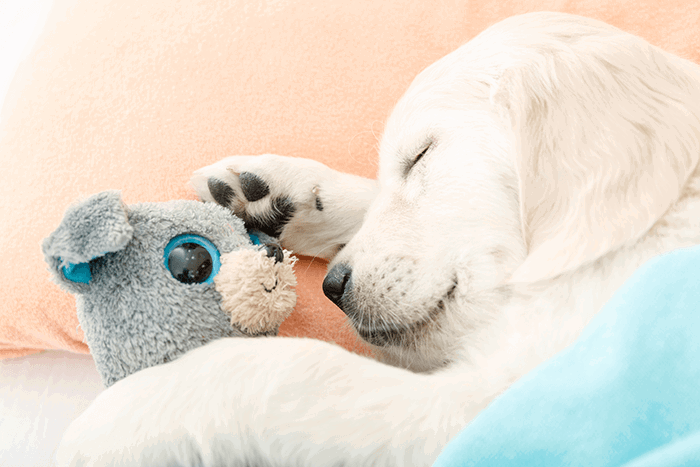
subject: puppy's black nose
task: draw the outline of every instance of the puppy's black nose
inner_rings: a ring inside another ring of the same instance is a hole
[[[342,310],[341,301],[348,287],[348,283],[351,277],[352,271],[349,265],[341,263],[334,266],[327,274],[323,282],[322,288],[325,295]]]
[[[284,253],[281,247],[272,243],[268,243],[264,245],[267,256],[271,258],[274,258],[276,263],[281,263],[284,259]]]

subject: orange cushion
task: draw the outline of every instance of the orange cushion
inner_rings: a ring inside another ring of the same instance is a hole
[[[390,109],[419,71],[490,25],[510,15],[536,10],[562,10],[602,19],[681,56],[700,62],[700,7],[694,1],[622,0],[611,6],[607,0],[555,1],[464,0],[412,2],[389,0],[271,0],[178,2],[149,0],[59,0],[28,60],[19,68],[3,110],[0,131],[0,191],[0,236],[3,240],[0,280],[6,295],[0,306],[0,357],[17,356],[49,348],[88,352],[76,317],[74,300],[51,283],[38,245],[57,226],[67,205],[80,197],[111,188],[121,189],[127,203],[195,197],[186,184],[193,170],[230,155],[270,152],[316,159],[337,169],[371,177],[375,175],[377,142]],[[364,348],[344,324],[343,316],[320,292],[326,264],[306,257],[297,264],[300,297],[296,311],[283,326],[282,334],[316,336],[362,352]]]

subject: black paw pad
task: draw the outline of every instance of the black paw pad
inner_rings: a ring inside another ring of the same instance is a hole
[[[207,185],[210,192],[215,201],[219,204],[225,207],[228,207],[235,197],[235,192],[228,184],[223,181],[213,177],[212,177],[207,180]]]
[[[266,215],[253,217],[246,220],[246,227],[250,230],[259,230],[272,237],[279,237],[284,227],[292,218],[296,211],[296,207],[292,201],[286,197],[282,197],[271,200],[270,212]]]
[[[269,186],[258,176],[249,172],[244,172],[239,175],[239,178],[244,196],[250,202],[258,201],[270,193]]]

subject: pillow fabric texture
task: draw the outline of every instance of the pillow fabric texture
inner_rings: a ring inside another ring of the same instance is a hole
[[[434,467],[505,466],[529,467],[556,465],[598,467],[675,467],[700,465],[700,246],[677,250],[654,258],[638,269],[592,321],[574,344],[523,377],[497,398],[450,442],[436,461]]]
[[[566,11],[603,20],[683,57],[700,62],[699,7],[696,2],[640,0],[562,2],[558,0],[447,0],[442,2],[385,0],[233,0],[229,2],[168,0],[56,0],[42,33],[29,56],[16,73],[0,116],[0,236],[4,243],[0,275],[4,296],[0,303],[0,358],[24,355],[50,348],[88,352],[77,318],[74,300],[50,281],[39,244],[58,225],[68,204],[104,190],[119,189],[127,204],[195,198],[187,183],[193,171],[230,155],[272,153],[316,159],[335,169],[373,178],[376,168],[378,139],[392,107],[418,72],[494,23],[512,15],[538,10]],[[299,300],[294,313],[280,326],[281,335],[314,337],[338,343],[354,351],[367,352],[348,327],[343,314],[320,292],[326,264],[315,258],[303,258],[296,264]]]

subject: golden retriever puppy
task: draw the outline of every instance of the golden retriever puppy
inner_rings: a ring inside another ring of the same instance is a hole
[[[68,430],[59,454],[61,465],[182,465],[429,466],[452,436],[518,378],[574,341],[589,321],[636,268],[654,255],[700,242],[700,67],[606,24],[566,14],[534,13],[503,20],[423,71],[400,100],[385,127],[377,181],[338,173],[316,162],[279,156],[233,157],[198,171],[192,181],[203,199],[228,206],[254,226],[279,236],[288,249],[332,259],[323,290],[346,314],[360,336],[372,345],[380,361],[364,358],[325,342],[290,338],[224,339],[193,351],[174,362],[134,374],[105,391]]]

